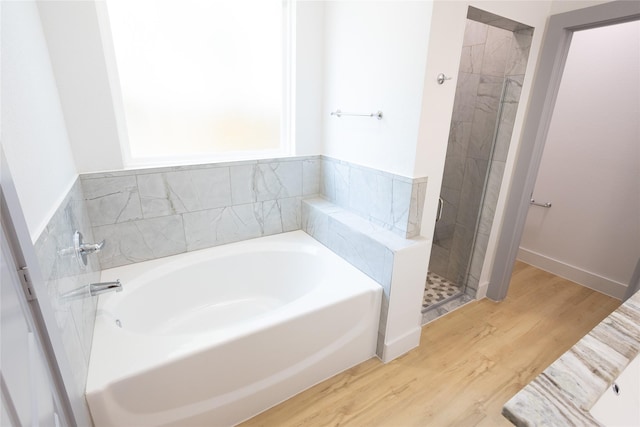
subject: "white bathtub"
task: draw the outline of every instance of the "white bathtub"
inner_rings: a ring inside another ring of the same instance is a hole
[[[87,382],[86,397],[96,426],[223,426],[236,424],[339,372],[375,355],[382,289],[379,285],[303,232],[297,231],[213,248],[103,271],[102,281],[122,279],[123,292],[100,295]]]

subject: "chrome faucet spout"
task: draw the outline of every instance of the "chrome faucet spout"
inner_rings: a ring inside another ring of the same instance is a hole
[[[117,281],[109,282],[93,283],[89,285],[91,295],[96,296],[104,293],[113,291],[118,292],[122,291],[122,285],[119,279],[115,280]]]

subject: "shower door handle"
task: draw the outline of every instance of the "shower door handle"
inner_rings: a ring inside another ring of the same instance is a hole
[[[441,219],[443,208],[443,199],[440,197],[439,196],[438,202],[438,206],[436,218],[436,222],[437,222]]]

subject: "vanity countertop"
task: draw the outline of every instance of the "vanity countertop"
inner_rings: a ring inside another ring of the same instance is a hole
[[[589,413],[592,407],[625,368],[640,352],[640,290],[606,318],[505,404],[501,413],[517,426],[565,425],[597,426],[601,425]]]

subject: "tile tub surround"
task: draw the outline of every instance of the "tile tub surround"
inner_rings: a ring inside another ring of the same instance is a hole
[[[503,415],[516,425],[521,426],[552,425],[567,425],[596,426],[600,425],[591,415],[589,411],[603,393],[608,389],[623,370],[640,352],[640,291],[636,293],[585,336],[503,406]]]
[[[383,294],[378,336],[377,355],[386,363],[403,354],[419,344],[420,332],[420,305],[427,273],[426,258],[428,246],[425,240],[421,238],[405,239],[385,228],[325,199],[319,197],[302,200],[302,230],[313,237],[380,284],[383,289]]]
[[[340,205],[403,237],[418,235],[427,178],[412,179],[320,156],[311,156],[186,166],[131,170],[80,175],[95,239],[106,239],[111,242],[99,255],[104,269],[248,239],[300,229],[302,198],[325,193],[328,199],[343,201]]]
[[[91,225],[85,204],[79,178],[74,184],[35,243],[35,250],[48,291],[48,297],[54,310],[57,326],[60,332],[68,361],[73,368],[74,382],[74,390],[68,390],[70,398],[84,402],[84,392],[88,371],[88,366],[93,334],[93,330],[97,304],[97,298],[64,298],[62,294],[100,280],[100,265],[96,256],[87,256],[87,267],[81,268],[74,255],[66,255],[62,250],[72,248],[74,231],[82,231],[85,242],[95,242],[92,234]]]
[[[427,181],[426,177],[413,179],[354,164],[321,155],[320,183],[321,193],[326,199],[343,208],[347,209],[372,222],[404,238],[411,238],[419,235]]]
[[[104,269],[243,240],[300,229],[300,201],[302,197],[319,193],[320,160],[317,156],[159,168],[87,174],[81,176],[85,196],[96,239],[105,239],[110,242],[100,254],[100,261]]]

